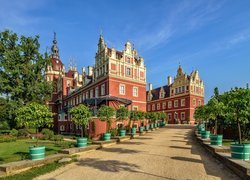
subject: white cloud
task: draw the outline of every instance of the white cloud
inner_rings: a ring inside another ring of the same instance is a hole
[[[172,9],[168,13],[164,14],[165,18],[163,17],[160,19],[164,19],[160,22],[155,21],[155,26],[149,30],[137,37],[135,41],[138,46],[142,51],[146,51],[158,46],[168,43],[172,38],[183,35],[196,30],[200,28],[213,20],[217,18],[217,13],[222,6],[223,2],[218,3],[218,2],[209,1],[209,2],[205,4],[203,0],[202,3],[189,1],[185,1],[180,3],[175,7],[171,8]]]

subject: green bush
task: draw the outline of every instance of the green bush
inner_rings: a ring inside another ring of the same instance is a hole
[[[0,121],[0,130],[9,130],[10,129],[9,125],[7,121]]]
[[[18,136],[18,130],[14,129],[13,128],[10,132],[10,135],[16,137]]]
[[[30,133],[25,129],[19,129],[18,132],[18,137],[26,137],[30,135]]]
[[[61,141],[65,138],[61,135],[54,135],[53,140],[59,142],[57,141]]]
[[[110,129],[111,136],[113,137],[118,135],[118,131],[115,127],[114,129]]]
[[[43,136],[42,139],[47,140],[53,140],[54,136],[54,132],[52,130],[45,128],[41,130],[43,131],[42,132]]]
[[[16,137],[8,136],[0,136],[0,143],[7,142],[12,142],[16,141],[17,138]]]

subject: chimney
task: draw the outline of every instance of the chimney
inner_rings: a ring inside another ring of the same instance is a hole
[[[92,76],[93,74],[93,67],[89,66],[88,67],[88,76]]]
[[[168,76],[168,85],[171,85],[172,83],[172,77],[170,76]]]
[[[85,75],[86,71],[85,72],[85,67],[82,67],[82,75]]]
[[[149,91],[153,90],[152,89],[152,84],[151,83],[147,84],[149,85]]]

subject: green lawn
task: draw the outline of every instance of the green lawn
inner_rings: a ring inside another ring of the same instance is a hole
[[[15,142],[10,142],[0,143],[0,164],[27,159],[29,158],[29,147],[34,145],[36,144],[32,143],[32,140],[28,139],[29,140],[18,140]],[[46,155],[54,154],[59,151],[58,150],[66,148],[69,148],[74,143],[64,141],[60,142],[57,144],[53,144],[53,142],[47,142],[48,143],[42,144],[39,145],[47,147],[46,148]],[[44,141],[38,141],[41,142],[46,142]],[[33,140],[34,143],[36,141],[34,140]]]
[[[223,139],[223,144],[222,142],[223,146],[230,146],[230,144],[236,142],[232,139]],[[242,141],[242,143],[245,143],[250,144],[250,141]]]

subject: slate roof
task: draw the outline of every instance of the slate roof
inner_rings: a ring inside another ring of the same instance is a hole
[[[152,100],[158,100],[160,95],[160,91],[162,87],[158,87],[158,88],[151,90],[151,93],[153,97],[152,96]],[[170,86],[166,85],[164,87],[163,85],[164,92],[165,90],[165,94],[164,98],[170,97]],[[149,92],[150,91],[147,91],[147,96]]]

